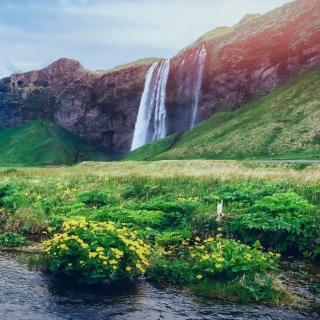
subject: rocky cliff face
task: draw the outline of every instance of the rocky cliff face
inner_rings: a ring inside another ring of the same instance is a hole
[[[188,75],[194,73],[196,67],[194,61],[195,54],[204,46],[207,52],[205,63],[202,86],[199,103],[198,121],[205,119],[214,112],[234,110],[243,104],[274,89],[284,82],[296,76],[300,71],[320,63],[320,0],[297,0],[281,8],[272,11],[263,16],[254,15],[247,16],[234,27],[219,28],[209,32],[192,45],[181,52],[171,60],[166,102],[168,114],[168,128],[170,133],[187,129],[190,122],[193,89],[188,83]],[[154,59],[150,59],[105,72],[91,72],[84,70],[78,62],[67,59],[60,59],[43,70],[13,75],[0,81],[0,127],[9,127],[39,118],[48,118],[94,145],[114,153],[129,151],[146,73]]]
[[[68,59],[60,59],[44,69],[16,75],[0,80],[0,127],[10,127],[36,119],[42,118],[54,120],[59,125],[90,143],[111,153],[126,152],[130,146],[140,99],[144,84],[144,76],[154,59],[148,59],[144,61],[139,61],[115,70],[107,71],[91,72],[84,70],[79,62]]]
[[[216,111],[227,111],[232,110],[257,97],[270,92],[286,81],[296,76],[299,72],[312,66],[320,63],[320,0],[298,0],[270,12],[263,16],[255,15],[247,16],[232,28],[219,28],[208,33],[191,46],[183,51],[171,60],[171,71],[168,84],[167,107],[171,121],[169,127],[171,132],[188,128],[188,113],[192,98],[191,88],[185,88],[181,95],[181,80],[188,69],[192,69],[194,56],[201,46],[205,46],[207,52],[201,98],[199,104],[198,120],[203,120]],[[183,119],[179,123],[180,128],[176,128],[177,119]]]

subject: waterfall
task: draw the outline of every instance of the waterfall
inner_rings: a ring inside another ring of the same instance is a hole
[[[200,96],[202,81],[206,55],[207,54],[205,46],[203,45],[201,49],[200,48],[195,58],[195,62],[196,66],[195,71],[195,80],[194,82],[192,96],[193,94],[192,109],[192,114],[190,128],[191,128],[195,125],[198,111],[199,98]]]
[[[164,60],[153,63],[146,75],[144,89],[141,99],[136,123],[133,138],[131,149],[132,151],[149,142],[158,140],[166,136],[166,109],[165,105],[166,91],[166,86],[168,78],[170,66],[170,60]]]

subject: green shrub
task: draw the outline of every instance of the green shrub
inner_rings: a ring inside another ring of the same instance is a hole
[[[28,245],[30,242],[23,236],[14,232],[6,232],[1,234],[0,235],[0,246],[5,247],[12,247]]]
[[[202,243],[196,242],[194,246],[189,246],[186,242],[182,245],[171,248],[167,251],[165,251],[164,256],[156,257],[148,271],[148,278],[163,280],[176,284],[183,284],[198,283],[204,281],[215,281],[218,279],[233,279],[241,276],[245,274],[260,273],[277,270],[276,265],[276,261],[280,256],[272,252],[268,253],[262,253],[259,249],[243,244],[231,239],[223,239],[219,236],[216,238],[209,238]],[[201,240],[197,238],[197,241]]]
[[[275,261],[278,256],[272,252],[268,254],[263,253],[258,249],[249,246],[238,242],[232,239],[223,239],[218,236],[216,239],[212,238],[208,238],[203,244],[196,244],[190,248],[190,253],[192,268],[195,274],[197,274],[196,279],[201,280],[202,278],[211,279],[218,277],[234,278],[236,276],[248,273],[261,272],[275,270]]]
[[[187,239],[191,238],[192,232],[192,231],[187,229],[184,229],[180,230],[167,230],[156,235],[156,240],[159,245],[175,245],[180,244]]]
[[[6,198],[12,195],[18,191],[18,188],[16,184],[14,183],[9,182],[9,183],[0,184],[0,206],[4,206],[6,201]]]
[[[160,211],[164,212],[164,218],[165,218],[163,226],[165,228],[170,228],[180,226],[187,223],[190,223],[192,216],[197,212],[199,208],[199,204],[193,201],[185,200],[180,201],[162,198],[154,198],[147,201],[138,203],[134,202],[128,205],[133,209],[136,209],[152,211]]]
[[[90,207],[96,207],[98,208],[103,206],[114,205],[116,204],[117,200],[115,197],[110,195],[109,192],[98,190],[91,190],[93,191],[88,191],[81,193],[78,197],[79,201]]]
[[[314,244],[315,236],[319,230],[319,216],[315,212],[316,208],[303,198],[295,193],[289,192],[276,194],[272,196],[268,196],[256,201],[255,204],[234,217],[230,225],[230,230],[240,239],[246,243],[253,243],[259,240],[264,247],[276,250],[280,252],[295,254],[303,252],[312,248]]]
[[[131,224],[135,227],[141,227],[139,228],[149,227],[158,229],[162,229],[165,220],[164,213],[160,211],[136,210],[127,209],[123,208],[110,208],[106,209],[102,209],[95,213],[90,215],[90,219],[94,221],[110,221],[119,222],[127,224]]]
[[[170,283],[176,285],[184,285],[191,282],[193,275],[188,261],[181,260],[177,259],[170,259],[165,257],[161,257],[152,262],[151,267],[147,269],[146,276],[150,281],[157,283]]]
[[[98,222],[100,223],[89,222],[83,218],[75,220],[68,220],[64,222],[61,233],[56,234],[49,240],[44,243],[44,250],[46,254],[49,268],[53,273],[65,275],[84,283],[109,283],[114,281],[133,278],[144,273],[145,268],[148,264],[148,257],[151,249],[141,240],[137,238],[135,231],[130,230],[123,228],[117,228],[112,222]]]
[[[216,219],[216,215],[213,213],[199,213],[201,214],[196,214],[191,220],[191,224],[192,230],[194,235],[198,236],[203,239],[215,235],[216,231],[219,226],[219,224]]]
[[[222,185],[218,188],[217,193],[219,196],[226,204],[231,203],[237,203],[237,206],[243,206],[252,205],[259,199],[266,196],[270,196],[279,191],[283,188],[274,184],[262,183],[257,184],[257,183],[248,182],[236,183],[237,182],[230,184],[230,183]]]
[[[229,281],[222,280],[210,281],[204,281],[191,285],[190,287],[193,292],[204,294],[211,297],[231,299],[235,299],[241,303],[256,302],[266,302],[278,305],[282,305],[286,303],[291,302],[292,298],[291,294],[285,288],[280,280],[279,280],[277,275],[272,273],[253,273],[251,274],[245,274]]]
[[[41,206],[44,212],[49,216],[56,207],[60,207],[62,200],[63,199],[60,199],[59,195],[55,195],[53,196],[47,197],[41,201]]]
[[[84,203],[74,202],[69,203],[67,202],[57,206],[51,209],[51,213],[53,216],[56,215],[63,215],[67,217],[82,216],[80,215],[85,216],[91,213],[94,208],[87,208],[85,204]]]
[[[134,198],[139,199],[147,199],[151,197],[155,197],[164,194],[168,193],[168,189],[165,185],[157,184],[152,184],[145,178],[135,178],[135,179],[127,183],[127,185],[123,188],[122,192],[122,196],[126,199]]]

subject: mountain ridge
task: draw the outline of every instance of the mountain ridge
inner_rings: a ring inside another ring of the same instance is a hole
[[[228,32],[224,33],[222,29],[214,31],[221,34],[186,48],[171,59],[166,94],[167,124],[168,135],[189,129],[192,99],[192,89],[182,82],[195,72],[193,63],[194,55],[202,45],[207,50],[197,118],[197,122],[207,119],[214,113],[234,111],[247,103],[271,92],[296,76],[302,71],[320,64],[320,2],[316,0],[297,0],[259,17],[254,15],[245,18]],[[110,154],[124,154],[129,151],[143,89],[145,76],[150,66],[157,58],[148,58],[104,71],[89,71],[84,69],[79,62],[70,59],[62,58],[41,70],[12,75],[0,80],[0,128],[9,128],[40,119],[51,121],[95,147],[101,149]]]

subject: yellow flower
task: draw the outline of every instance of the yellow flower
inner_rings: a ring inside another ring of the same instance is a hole
[[[218,257],[216,260],[219,262],[223,262],[226,260],[222,257]]]
[[[200,237],[199,238],[198,236],[194,239],[199,242],[201,240]]]
[[[218,269],[220,269],[224,267],[220,264],[215,264],[215,267]]]
[[[202,256],[202,260],[207,260],[211,257],[207,254],[206,254]]]
[[[130,266],[127,266],[126,269],[126,271],[130,272],[132,269]]]
[[[248,253],[247,254],[246,252],[245,257],[250,260],[252,257],[252,255]]]
[[[199,280],[201,280],[203,277],[203,275],[201,274],[199,274],[195,277]]]
[[[97,256],[99,254],[96,252],[89,252],[89,258],[93,258]]]

